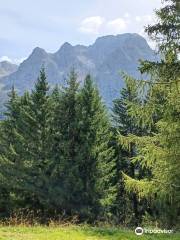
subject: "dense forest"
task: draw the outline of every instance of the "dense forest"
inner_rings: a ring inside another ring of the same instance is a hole
[[[145,30],[151,39],[156,42],[158,53],[162,58],[157,62],[140,61],[139,70],[146,80],[132,78],[124,73],[124,88],[120,90],[119,98],[114,100],[112,109],[107,109],[90,74],[85,78],[83,84],[79,84],[76,71],[72,70],[67,79],[65,87],[56,86],[52,90],[48,84],[48,77],[43,67],[32,91],[19,96],[14,85],[10,93],[3,119],[0,123],[0,216],[2,220],[15,216],[28,216],[30,220],[34,217],[44,224],[51,219],[55,220],[76,218],[76,221],[92,223],[103,222],[128,226],[137,226],[141,224],[154,224],[165,227],[177,227],[180,216],[180,64],[179,60],[180,42],[180,8],[178,0],[165,1],[165,6],[156,12],[157,24],[147,26]]]

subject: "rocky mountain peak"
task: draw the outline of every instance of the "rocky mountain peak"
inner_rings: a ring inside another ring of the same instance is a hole
[[[30,56],[31,57],[39,57],[37,58],[42,57],[43,57],[48,55],[46,51],[43,49],[39,47],[35,47],[37,48],[34,48]]]
[[[66,42],[65,42],[55,54],[56,55],[66,54],[73,50],[73,47],[70,43]]]
[[[79,81],[83,81],[86,74],[90,73],[99,89],[102,96],[107,105],[111,105],[113,99],[117,97],[120,89],[123,85],[123,81],[119,73],[120,71],[124,71],[133,76],[134,77],[139,77],[138,67],[139,59],[150,60],[156,59],[154,52],[143,37],[137,34],[131,33],[126,33],[128,34],[111,35],[98,38],[95,43],[89,46],[78,45],[74,46],[67,42],[65,42],[57,52],[50,54],[43,49],[38,47],[34,49],[30,56],[19,66],[18,70],[4,79],[4,83],[7,90],[14,82],[20,93],[21,92],[31,89],[34,85],[40,70],[43,65],[45,67],[50,85],[63,84],[71,69],[74,68],[77,72],[79,77]]]

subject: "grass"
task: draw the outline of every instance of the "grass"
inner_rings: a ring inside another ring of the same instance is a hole
[[[180,238],[180,234],[153,234],[155,235],[146,234],[142,236],[136,236],[133,231],[123,230],[115,228],[96,228],[84,226],[72,226],[46,227],[42,226],[32,227],[26,227],[22,226],[12,227],[13,226],[8,227],[2,226],[0,229],[0,240],[134,240],[138,239],[145,240],[160,240],[164,239],[179,240]]]

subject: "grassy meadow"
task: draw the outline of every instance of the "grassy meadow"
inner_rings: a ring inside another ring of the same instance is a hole
[[[152,235],[150,234],[146,234],[142,236],[136,236],[133,231],[124,230],[115,228],[102,228],[82,226],[61,226],[51,227],[39,226],[31,227],[19,226],[15,227],[9,226],[0,226],[0,240],[134,240],[138,239],[145,240],[158,240],[165,239],[180,240],[180,234],[175,233],[170,235],[168,234],[156,234]]]

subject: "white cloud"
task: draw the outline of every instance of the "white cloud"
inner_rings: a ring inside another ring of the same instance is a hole
[[[124,15],[125,18],[129,18],[130,16],[130,15],[127,11]]]
[[[135,19],[137,22],[141,22],[142,20],[143,19],[139,16],[136,16]]]
[[[141,23],[150,23],[154,21],[153,16],[151,15],[143,15],[141,16],[137,16],[135,17],[135,21]]]
[[[3,56],[1,57],[0,58],[0,62],[5,61],[7,61],[13,64],[17,64],[18,65],[23,62],[26,58],[22,58],[16,59],[18,58],[12,59],[7,56]]]
[[[108,28],[111,33],[116,34],[120,33],[126,29],[127,27],[127,23],[125,19],[121,18],[116,18],[118,19],[115,19],[111,21],[108,22],[107,25]]]
[[[99,35],[114,34],[118,34],[123,32],[127,29],[127,25],[128,25],[130,21],[129,18],[130,15],[127,12],[125,17],[124,15],[124,18],[118,18],[110,20],[109,21],[104,18],[100,16],[89,17],[84,19],[81,23],[79,30],[84,33],[89,34]]]
[[[101,27],[105,21],[105,19],[100,16],[93,16],[91,17],[85,18],[81,23],[81,25],[79,29],[81,32],[93,34],[98,34],[100,30]]]
[[[12,64],[12,59],[11,59],[7,56],[3,56],[1,57],[0,58],[0,62],[5,61],[11,62]]]

